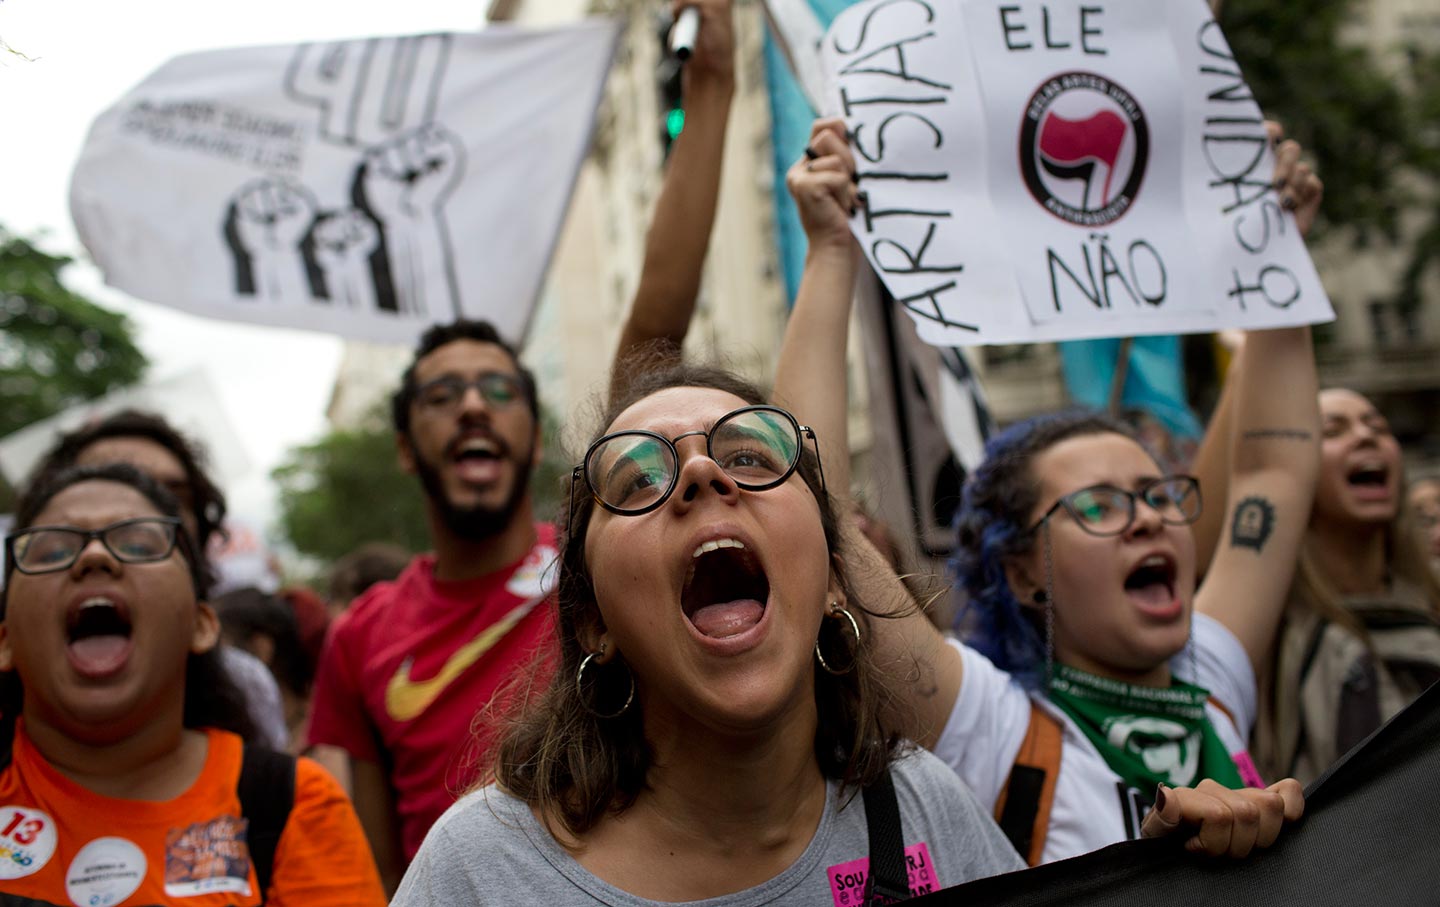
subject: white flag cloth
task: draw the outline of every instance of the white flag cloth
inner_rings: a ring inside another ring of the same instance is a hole
[[[620,30],[616,22],[596,20],[540,31],[499,25],[471,34],[451,33],[222,50],[184,55],[166,63],[95,120],[71,179],[71,207],[78,234],[111,285],[140,298],[206,316],[316,330],[372,341],[410,342],[429,324],[461,317],[488,318],[510,339],[519,339],[527,325],[588,140]]]
[[[160,380],[119,389],[101,397],[76,404],[52,416],[19,429],[0,439],[0,475],[14,487],[20,488],[43,457],[55,443],[61,433],[72,431],[125,409],[163,413],[168,421],[187,436],[198,439],[210,456],[210,472],[222,486],[238,481],[251,471],[252,463],[241,435],[232,423],[207,371],[196,367]]]
[[[1270,183],[1274,163],[1259,110],[1204,0],[1050,0],[1044,3],[983,0],[865,0],[837,16],[821,43],[831,103],[847,119],[866,199],[852,225],[872,265],[931,344],[966,345],[1285,326],[1332,320],[1333,312],[1296,229]]]

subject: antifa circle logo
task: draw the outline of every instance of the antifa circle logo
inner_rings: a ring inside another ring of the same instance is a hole
[[[1031,195],[1050,213],[1070,223],[1086,227],[1103,226],[1118,220],[1133,204],[1144,177],[1149,154],[1149,132],[1143,111],[1130,93],[1106,77],[1079,71],[1056,75],[1044,81],[1027,102],[1018,141],[1021,174]]]

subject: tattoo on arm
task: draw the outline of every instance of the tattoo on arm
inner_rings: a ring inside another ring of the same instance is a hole
[[[1234,511],[1231,528],[1231,546],[1236,548],[1247,547],[1253,548],[1257,553],[1261,552],[1272,533],[1275,522],[1275,509],[1273,504],[1264,497],[1256,496],[1248,496],[1240,501]]]
[[[1241,436],[1241,440],[1250,441],[1273,440],[1283,440],[1307,442],[1313,440],[1313,434],[1308,431],[1296,429],[1272,428],[1245,430]]]

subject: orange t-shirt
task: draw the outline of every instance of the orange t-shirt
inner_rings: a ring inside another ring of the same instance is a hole
[[[68,779],[45,761],[25,735],[22,722],[17,725],[12,762],[0,775],[0,904],[18,903],[66,907],[151,907],[156,904],[189,907],[252,907],[262,902],[245,840],[246,825],[236,791],[241,765],[242,743],[238,735],[207,729],[208,751],[204,767],[194,784],[177,798],[161,802],[117,799],[98,795]],[[383,907],[386,901],[368,846],[352,807],[337,783],[313,761],[301,758],[297,764],[293,807],[278,843],[267,904],[277,907]],[[33,900],[11,900],[10,894]]]

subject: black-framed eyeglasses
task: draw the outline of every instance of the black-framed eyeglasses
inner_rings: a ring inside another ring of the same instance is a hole
[[[1151,480],[1133,491],[1106,485],[1090,486],[1062,496],[1027,531],[1033,534],[1062,506],[1083,530],[1095,536],[1115,536],[1125,532],[1134,524],[1137,498],[1142,500],[1159,514],[1162,522],[1172,525],[1186,525],[1194,522],[1200,517],[1202,506],[1198,479],[1188,475],[1170,475]]]
[[[583,480],[597,503],[610,512],[623,515],[641,515],[662,506],[677,486],[681,462],[676,442],[690,436],[705,436],[708,454],[740,488],[751,491],[769,490],[784,483],[798,467],[805,435],[815,445],[817,469],[819,465],[818,441],[812,428],[800,425],[790,413],[773,406],[757,405],[740,408],[721,417],[708,431],[696,430],[670,438],[645,430],[627,430],[604,435],[590,446],[582,463],[572,470],[572,515],[574,487]],[[823,468],[818,475],[824,492]]]
[[[11,563],[19,572],[32,575],[63,571],[71,567],[92,540],[99,539],[107,550],[119,561],[127,563],[145,563],[162,561],[168,557],[176,547],[181,520],[173,517],[140,517],[120,521],[95,530],[88,530],[65,526],[35,526],[13,533],[6,537],[6,550]]]
[[[434,410],[449,410],[458,407],[469,388],[475,388],[486,403],[495,406],[506,406],[521,400],[525,394],[523,385],[516,376],[501,372],[485,372],[469,380],[453,375],[443,376],[419,386],[415,392],[415,401],[423,407]]]

